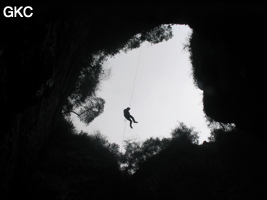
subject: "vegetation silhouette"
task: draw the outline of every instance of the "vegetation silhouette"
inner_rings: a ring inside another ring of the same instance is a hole
[[[161,199],[177,197],[181,199],[225,199],[229,198],[236,199],[245,199],[249,198],[259,199],[265,196],[264,184],[259,179],[264,180],[267,176],[265,163],[267,158],[265,157],[266,147],[264,143],[235,128],[230,129],[216,128],[211,132],[211,140],[200,145],[198,143],[198,133],[191,127],[187,127],[184,123],[180,123],[170,134],[170,138],[150,138],[142,142],[130,141],[125,141],[125,153],[119,152],[119,145],[110,143],[98,132],[93,135],[89,135],[83,132],[78,133],[74,128],[71,122],[62,118],[58,122],[58,127],[54,130],[53,135],[47,142],[30,177],[26,181],[21,179],[15,189],[28,199],[53,199],[57,198],[80,199],[87,199],[89,195],[91,199],[115,198],[120,199],[134,199],[138,198],[145,199]]]
[[[124,167],[132,176],[124,185],[126,193],[134,194],[130,199],[167,199],[176,197],[180,199],[259,199],[267,197],[264,191],[264,180],[267,176],[265,169],[266,165],[259,164],[266,161],[266,145],[262,142],[241,131],[234,128],[230,130],[220,129],[214,129],[212,133],[213,140],[208,142],[204,141],[202,145],[197,144],[197,133],[183,124],[180,124],[172,133],[172,137],[162,139],[166,146],[157,145],[158,139],[149,139],[151,146],[148,147],[155,153],[144,159],[145,150],[141,148],[147,141],[142,144],[136,145],[132,145],[126,144],[133,156],[128,156],[129,161],[126,162],[131,169]],[[125,156],[129,154],[126,149]],[[135,152],[132,148],[136,148]]]
[[[110,144],[103,136],[98,133],[93,135],[89,135],[83,132],[78,133],[71,122],[63,118],[59,119],[57,128],[53,131],[53,135],[47,142],[38,160],[36,165],[27,181],[21,179],[16,187],[16,191],[21,195],[28,199],[62,199],[66,198],[71,199],[88,199],[88,196],[93,199],[99,199],[116,198],[118,190],[121,184],[119,166],[118,162],[119,148],[118,144]],[[14,193],[10,198],[15,198],[18,193]]]
[[[102,113],[103,113],[104,109],[105,100],[99,97],[95,97],[95,96],[93,97],[87,97],[85,101],[85,103],[77,105],[75,110],[70,110],[74,108],[73,107],[71,104],[63,106],[63,111],[62,111],[64,116],[70,119],[70,114],[73,113],[83,122],[87,125],[90,123],[98,116]]]

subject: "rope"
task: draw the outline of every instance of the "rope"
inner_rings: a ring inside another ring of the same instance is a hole
[[[141,46],[140,49],[139,54],[138,61],[136,69],[134,81],[132,90],[132,94],[131,95],[129,107],[131,107],[132,99],[134,91],[136,79],[139,66],[141,53]]]
[[[138,61],[135,74],[133,86],[132,90],[132,94],[131,95],[129,107],[131,107],[132,99],[134,91],[136,79],[139,66],[141,54],[141,46],[140,49],[139,54]],[[123,134],[123,136],[121,144],[121,153],[122,151],[122,150],[124,138],[126,127],[126,119],[125,122]]]

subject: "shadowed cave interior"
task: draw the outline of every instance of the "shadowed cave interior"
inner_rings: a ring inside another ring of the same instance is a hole
[[[265,4],[248,2],[243,4],[221,2],[205,3],[189,3],[181,2],[139,6],[114,3],[88,3],[58,0],[41,3],[25,1],[34,8],[33,18],[1,18],[0,58],[1,96],[2,129],[0,139],[0,199],[15,199],[19,196],[29,199],[158,199],[258,199],[266,198],[266,113],[266,78],[264,73],[267,42],[266,37],[266,8]],[[70,113],[78,109],[82,121],[88,124],[103,111],[104,100],[94,95],[103,74],[101,65],[107,56],[114,55],[121,50],[127,51],[139,47],[142,42],[158,43],[171,37],[170,27],[162,24],[187,24],[193,31],[188,48],[191,54],[190,58],[195,82],[203,92],[204,111],[213,127],[209,141],[197,144],[197,133],[181,123],[171,134],[171,138],[151,138],[140,144],[128,142],[125,154],[118,151],[118,147],[99,135],[90,136],[85,133],[77,133],[68,118]],[[18,1],[11,1],[8,5],[19,5]],[[7,2],[1,1],[1,10]],[[87,115],[81,115],[85,110]]]

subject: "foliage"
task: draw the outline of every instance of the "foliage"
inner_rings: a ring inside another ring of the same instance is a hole
[[[120,160],[121,170],[125,173],[130,174],[134,174],[145,162],[153,157],[168,146],[169,145],[171,140],[167,138],[160,139],[158,138],[152,138],[152,137],[142,142],[138,142],[129,140],[123,141],[125,142],[124,149],[125,147],[125,152],[120,156]]]
[[[80,109],[79,116],[81,120],[82,121],[86,123],[87,124],[88,124],[93,121],[93,119],[103,112],[104,108],[104,100],[102,99],[100,99],[100,101],[95,103],[93,107],[91,103],[91,101],[89,105],[88,104]]]
[[[60,119],[51,139],[47,143],[29,182],[22,182],[21,194],[32,199],[86,199],[90,199],[121,198],[135,199],[139,198],[152,199],[162,199],[174,197],[181,199],[223,199],[224,195],[234,199],[244,199],[247,195],[253,198],[254,191],[258,191],[257,197],[265,191],[257,181],[257,177],[267,177],[265,166],[262,162],[266,161],[266,147],[261,142],[256,140],[249,135],[237,129],[226,130],[222,128],[213,130],[212,134],[215,138],[210,142],[206,142],[201,145],[197,144],[198,139],[196,131],[182,123],[172,131],[171,138],[150,138],[143,142],[125,141],[125,153],[120,153],[118,144],[112,144],[98,131],[90,136],[83,132],[77,133],[72,124],[64,119]]]
[[[175,140],[179,140],[181,142],[188,142],[194,144],[198,144],[198,141],[199,137],[197,131],[196,133],[192,127],[188,128],[185,124],[181,122],[178,127],[173,130],[171,134],[174,141]]]
[[[235,125],[231,123],[227,123],[217,122],[214,120],[206,116],[206,120],[208,123],[208,127],[209,127],[211,131],[210,135],[208,139],[210,141],[215,141],[217,136],[217,133],[220,132],[227,132],[234,131],[236,127]]]
[[[229,130],[221,129],[214,130],[215,139],[211,142],[205,142],[201,145],[188,142],[188,138],[183,137],[183,134],[177,134],[183,138],[178,140],[175,135],[170,141],[166,148],[165,148],[141,164],[138,169],[132,176],[128,189],[128,193],[134,193],[132,199],[144,198],[145,199],[167,199],[175,197],[181,199],[247,199],[247,197],[257,199],[262,195],[266,196],[264,187],[261,182],[255,180],[263,180],[259,177],[267,178],[267,174],[265,169],[266,165],[259,164],[266,160],[266,146],[260,141],[258,141],[250,135],[240,130],[234,129]],[[190,130],[189,128],[180,126],[180,130]]]
[[[90,100],[87,100],[85,104],[79,109],[78,116],[82,122],[86,123],[87,125],[91,122],[99,115],[104,111],[104,107],[105,101],[101,98],[90,98]]]
[[[104,111],[105,100],[101,98],[93,96],[94,97],[87,97],[86,101],[78,107],[76,109],[72,110],[73,109],[71,104],[65,105],[63,108],[63,113],[65,117],[69,118],[71,113],[73,113],[77,115],[79,119],[87,125],[90,123],[98,116]],[[69,110],[71,111],[68,111]]]
[[[172,146],[180,145],[180,147],[183,143],[190,144],[198,144],[198,133],[192,130],[194,128],[188,128],[184,123],[180,123],[178,127],[171,132],[172,138],[165,138],[161,139],[157,138],[150,138],[141,143],[142,142],[137,142],[129,140],[125,142],[125,153],[121,157],[120,163],[123,171],[127,173],[132,174],[136,171],[149,160],[166,150],[172,148]]]
[[[120,164],[123,172],[124,170],[126,173],[133,174],[138,168],[138,164],[142,159],[141,144],[137,142],[127,141],[125,141],[125,153],[121,155]]]
[[[100,52],[96,54],[89,57],[87,63],[89,63],[88,66],[82,68],[77,82],[74,90],[70,96],[69,95],[69,100],[75,109],[76,108],[80,106],[87,101],[89,96],[94,96],[101,79],[106,76],[105,72],[102,66],[104,62],[107,58],[108,57],[102,53],[104,52]]]
[[[102,80],[106,76],[105,72],[102,67],[103,62],[107,58],[103,54],[99,53],[99,54],[89,57],[90,63],[87,67],[82,68],[82,69],[74,90],[68,98],[66,102],[63,107],[62,113],[63,113],[65,117],[70,117],[71,112],[76,114],[80,119],[83,122],[88,125],[91,122],[99,115],[104,111],[104,106],[105,102],[102,98],[94,96],[101,79]]]
[[[117,157],[116,158],[118,162],[121,155],[121,152],[119,150],[119,145],[115,143],[110,143],[105,136],[104,136],[98,131],[97,131],[92,135],[90,136],[92,137],[99,142],[109,150],[113,155],[113,156]]]
[[[165,40],[166,41],[172,38],[173,34],[172,33],[172,29],[171,25],[162,24],[148,31],[143,31],[140,33],[135,35],[126,43],[122,49],[122,50],[126,52],[135,48],[139,48],[141,44],[145,41],[147,41],[153,44],[156,44],[161,42]]]
[[[31,196],[31,199],[88,199],[88,195],[92,199],[105,199],[115,195],[120,186],[120,178],[119,167],[116,155],[106,146],[111,146],[113,150],[116,149],[113,144],[107,144],[107,140],[100,134],[96,134],[91,136],[83,132],[77,133],[72,124],[64,119],[61,119],[58,123],[57,129],[54,131],[53,135],[46,145],[32,176],[31,182],[23,188],[23,192]]]

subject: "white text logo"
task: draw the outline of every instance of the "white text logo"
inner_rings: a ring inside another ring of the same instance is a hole
[[[12,7],[10,6],[6,6],[3,11],[4,16],[8,18],[13,17],[26,17],[28,18],[32,16],[33,14],[33,8],[30,6],[24,6],[26,7],[21,6],[17,8],[16,6]]]

